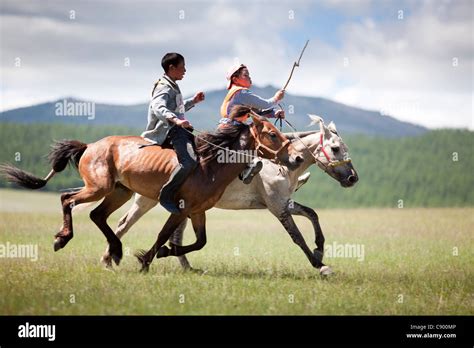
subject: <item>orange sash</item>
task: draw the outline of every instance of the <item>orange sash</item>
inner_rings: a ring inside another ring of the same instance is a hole
[[[226,118],[230,117],[227,113],[230,100],[232,99],[236,92],[245,89],[247,90],[248,88],[233,85],[229,91],[228,92],[221,106],[220,111],[221,117]],[[249,117],[247,116],[242,116],[236,121],[243,122]]]

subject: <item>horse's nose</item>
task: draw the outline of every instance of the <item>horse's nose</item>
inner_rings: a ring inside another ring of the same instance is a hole
[[[301,163],[305,160],[300,156],[296,156],[295,160],[297,164],[298,163]]]
[[[354,184],[358,181],[358,177],[354,175],[350,175],[347,180],[350,182],[348,183]]]

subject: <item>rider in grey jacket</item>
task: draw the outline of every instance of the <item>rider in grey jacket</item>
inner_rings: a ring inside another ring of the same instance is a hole
[[[149,106],[147,129],[141,135],[150,140],[155,144],[163,146],[169,146],[173,147],[177,154],[179,164],[172,173],[169,180],[162,188],[160,194],[160,202],[170,213],[178,213],[181,211],[174,200],[174,195],[187,177],[197,165],[197,157],[195,152],[194,137],[191,133],[185,130],[192,130],[191,124],[184,118],[184,113],[190,109],[196,104],[204,100],[205,97],[203,92],[199,92],[192,98],[183,101],[182,95],[176,81],[182,79],[186,71],[184,57],[177,53],[167,53],[162,60],[162,66],[165,73],[155,84],[152,93],[152,99]]]

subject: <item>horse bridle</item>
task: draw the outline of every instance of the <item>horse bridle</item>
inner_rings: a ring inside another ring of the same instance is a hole
[[[319,162],[324,165],[328,167],[333,167],[333,168],[347,163],[351,163],[351,159],[349,158],[342,160],[340,160],[332,161],[324,148],[324,145],[323,134],[321,131],[320,138],[320,142],[316,150],[316,152],[317,152],[321,151],[324,155],[328,161],[328,164],[326,165],[320,161]]]
[[[349,158],[343,160],[337,161],[331,161],[330,157],[324,148],[324,137],[322,131],[320,134],[320,141],[316,149],[316,153],[322,152],[328,161],[327,165],[321,161],[319,159],[309,148],[301,139],[297,134],[297,131],[290,122],[284,119],[285,123],[292,129],[294,130],[293,136],[300,141],[303,145],[308,151],[314,159],[316,164],[318,164],[325,172],[329,174],[328,168],[330,167],[333,168],[347,163],[351,163],[351,159]]]
[[[288,139],[287,138],[277,150],[273,150],[268,147],[261,142],[260,141],[257,135],[255,128],[256,127],[253,123],[251,126],[250,124],[250,132],[254,139],[257,144],[255,150],[259,153],[263,154],[262,148],[263,149],[270,153],[274,155],[274,157],[271,161],[276,161],[278,158],[278,154],[285,148],[290,144],[290,140]]]

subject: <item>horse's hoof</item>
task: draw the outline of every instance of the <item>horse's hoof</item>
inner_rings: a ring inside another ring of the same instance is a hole
[[[185,272],[194,270],[193,269],[193,268],[189,263],[186,265],[182,265],[181,263],[181,269]]]
[[[114,261],[117,266],[119,266],[120,262],[122,257],[119,255],[115,254],[111,254],[111,257],[113,261]],[[111,261],[110,263],[112,264]]]
[[[110,264],[104,265],[103,271],[104,270],[110,272],[111,272],[115,273],[115,269],[113,267],[111,262]]]
[[[335,273],[333,271],[329,266],[322,266],[320,269],[320,275],[324,276],[328,276]]]
[[[197,268],[194,268],[190,267],[191,268],[187,268],[186,271],[189,272],[194,273],[200,275],[204,275],[209,271],[200,269]]]
[[[109,254],[104,254],[101,258],[100,262],[107,268],[110,269],[113,267],[112,262],[112,260]]]
[[[53,245],[54,249],[55,252],[63,248],[64,246],[61,238],[56,238]]]
[[[167,246],[163,246],[161,247],[160,247],[156,255],[157,258],[166,257],[170,255],[171,249],[170,250]]]
[[[142,265],[142,266],[139,272],[145,274],[149,272],[149,265]]]
[[[150,263],[147,261],[146,260],[146,256],[147,252],[144,250],[137,250],[134,255],[137,259],[139,262],[141,266],[140,273],[146,273],[149,271],[149,267]]]
[[[122,244],[119,242],[120,243],[116,244],[109,245],[108,251],[108,255],[109,253],[111,259],[115,262],[117,266],[119,265],[122,258],[123,257]]]
[[[149,263],[145,261],[139,257],[137,257],[140,263],[141,267],[139,271],[140,273],[144,273],[144,274],[148,273],[149,269]]]

